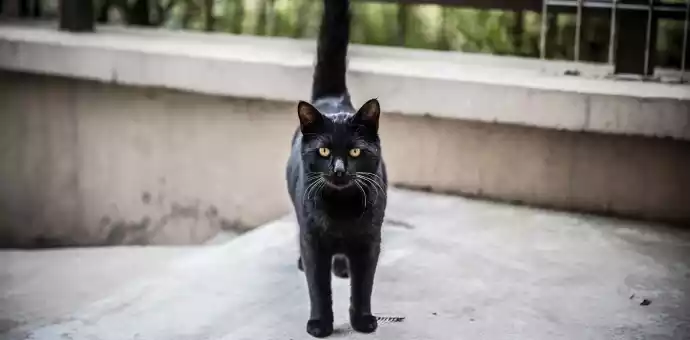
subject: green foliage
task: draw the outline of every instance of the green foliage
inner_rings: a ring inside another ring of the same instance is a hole
[[[484,53],[502,55],[539,56],[541,17],[539,13],[525,12],[486,11],[430,5],[400,5],[393,3],[384,3],[353,1],[353,18],[351,38],[354,43],[377,45]],[[97,11],[102,14],[100,3],[126,3],[129,8],[124,15],[125,22],[153,25],[162,25],[172,29],[211,30],[239,34],[278,36],[297,38],[312,38],[317,35],[323,3],[319,0],[97,0]],[[575,25],[574,15],[562,14],[549,16],[550,28],[547,36],[548,58],[572,60],[574,53]],[[607,17],[591,17],[583,27],[581,45],[581,59],[585,61],[607,62],[608,52],[609,26]],[[680,66],[680,50],[683,28],[681,22],[662,22],[659,29],[658,61],[663,65]],[[151,19],[147,21],[142,16],[147,12],[139,5],[137,15],[132,15],[132,8],[148,1]]]

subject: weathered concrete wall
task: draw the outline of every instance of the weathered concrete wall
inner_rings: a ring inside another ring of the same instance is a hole
[[[618,215],[690,225],[690,142],[666,139],[585,133],[431,118],[396,117],[385,122],[385,148],[387,159],[391,164],[391,177],[398,183],[441,191],[563,209]]]
[[[224,98],[156,89],[146,89],[43,76],[0,72],[0,244],[7,246],[118,244],[164,244],[199,243],[223,228],[243,228],[257,225],[289,211],[283,169],[288,153],[290,137],[295,127],[294,104]],[[685,223],[690,222],[690,143],[671,140],[572,132],[427,117],[387,114],[382,121],[382,135],[392,183],[546,206]]]
[[[0,238],[5,245],[41,245],[147,243],[168,244],[202,242],[222,228],[241,228],[254,226],[273,219],[286,211],[283,168],[288,152],[290,138],[294,128],[294,117],[286,113],[293,105],[220,98],[169,91],[131,88],[49,77],[0,73]]]

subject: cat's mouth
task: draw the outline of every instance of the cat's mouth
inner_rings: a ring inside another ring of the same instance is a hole
[[[327,177],[326,181],[326,185],[333,189],[337,189],[338,190],[347,188],[353,185],[353,180],[352,176],[346,174],[344,175],[338,175],[340,176],[332,175]]]

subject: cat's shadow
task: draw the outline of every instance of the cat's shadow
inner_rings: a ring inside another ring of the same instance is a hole
[[[349,323],[340,323],[342,324],[334,325],[334,329],[332,335],[332,337],[343,337],[351,334],[354,333],[354,330]]]

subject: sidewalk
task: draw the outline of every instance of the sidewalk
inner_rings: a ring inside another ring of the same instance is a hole
[[[653,225],[489,203],[458,198],[395,190],[391,192],[383,251],[374,292],[373,311],[382,316],[405,316],[402,323],[382,323],[374,335],[353,334],[347,322],[348,281],[334,279],[336,333],[330,338],[404,340],[553,339],[687,339],[690,334],[690,233]],[[223,244],[194,247],[136,247],[0,252],[0,339],[177,340],[310,339],[304,329],[309,310],[304,278],[296,267],[297,249],[294,220],[289,216]]]

